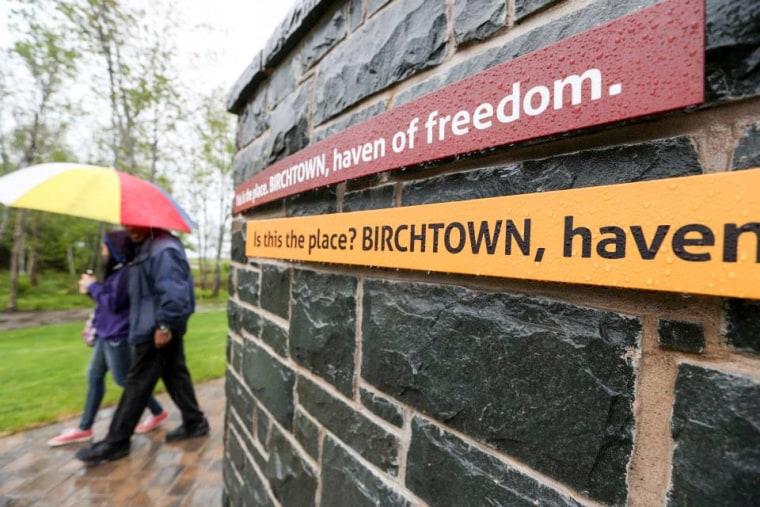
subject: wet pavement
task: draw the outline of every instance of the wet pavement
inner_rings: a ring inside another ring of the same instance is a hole
[[[123,459],[101,465],[88,467],[74,457],[75,450],[89,444],[76,444],[55,448],[47,447],[47,441],[65,428],[76,426],[78,418],[5,437],[0,437],[0,507],[33,506],[202,506],[221,505],[222,496],[223,425],[224,419],[224,378],[195,385],[199,402],[209,421],[211,428],[210,437],[193,439],[178,443],[164,443],[164,435],[182,422],[179,413],[166,393],[156,396],[171,415],[160,427],[150,433],[133,436],[130,455]],[[94,427],[95,441],[105,438],[113,409],[101,409]]]

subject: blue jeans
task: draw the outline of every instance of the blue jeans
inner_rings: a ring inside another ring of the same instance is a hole
[[[93,351],[87,374],[88,386],[84,411],[78,427],[82,430],[86,430],[92,427],[97,413],[105,393],[105,375],[110,370],[114,380],[117,385],[124,387],[128,370],[131,364],[133,351],[127,342],[118,343],[103,339],[96,339],[94,344]],[[158,415],[164,410],[155,398],[151,395],[146,406],[153,415]]]

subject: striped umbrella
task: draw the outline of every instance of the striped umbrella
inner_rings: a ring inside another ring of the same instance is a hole
[[[23,168],[0,177],[0,203],[12,207],[44,211],[86,218],[117,224],[162,228],[189,233],[196,224],[174,199],[157,185],[132,175],[111,168],[69,163],[48,163]]]

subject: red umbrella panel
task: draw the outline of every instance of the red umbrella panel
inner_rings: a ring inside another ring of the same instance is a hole
[[[13,207],[46,211],[119,224],[161,228],[185,232],[189,232],[196,226],[188,213],[165,191],[151,182],[112,168],[66,163],[51,163],[22,168],[0,178],[0,203]]]

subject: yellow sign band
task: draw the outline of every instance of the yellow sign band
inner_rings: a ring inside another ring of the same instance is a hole
[[[760,168],[749,170],[589,188],[339,214],[251,221],[247,222],[246,255],[253,257],[334,263],[500,277],[760,299]]]

